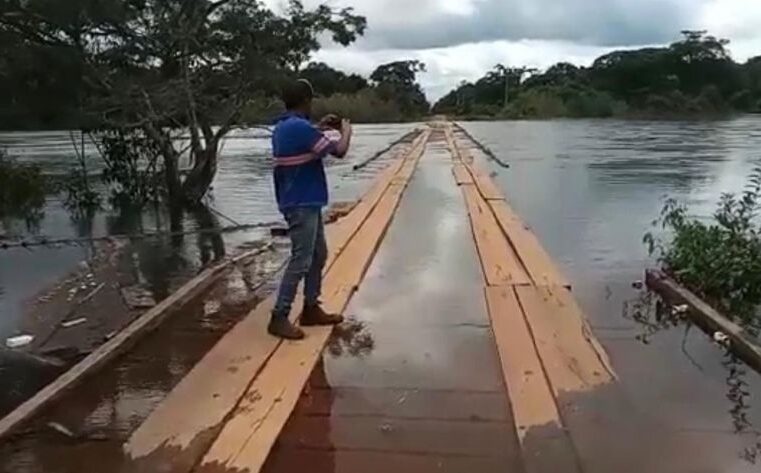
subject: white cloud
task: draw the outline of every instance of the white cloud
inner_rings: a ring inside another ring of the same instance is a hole
[[[314,58],[342,69],[367,75],[380,64],[394,60],[419,59],[429,66],[420,79],[430,99],[434,101],[463,80],[476,80],[497,63],[516,66],[527,65],[543,69],[559,61],[588,66],[596,57],[613,49],[668,43],[678,38],[681,29],[706,29],[715,35],[732,40],[730,48],[736,60],[743,61],[752,56],[761,55],[761,0],[328,0],[329,4],[337,7],[352,6],[368,18],[368,30],[364,38],[347,49],[329,44]],[[304,0],[305,5],[313,6],[326,0]],[[282,4],[284,0],[265,0],[271,5]]]

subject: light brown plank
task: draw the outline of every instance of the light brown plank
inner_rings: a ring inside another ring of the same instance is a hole
[[[471,175],[463,164],[459,163],[455,163],[452,168],[455,180],[458,185],[473,184],[473,180]]]
[[[483,170],[473,163],[466,164],[466,166],[472,176],[475,183],[484,199],[489,200],[504,200],[505,197],[501,190],[497,187],[492,178]]]
[[[532,337],[512,286],[486,287],[486,300],[493,331],[510,399],[517,432],[520,441],[527,473],[560,471],[573,472],[576,462],[572,444],[564,429],[552,391],[533,343]]]
[[[532,279],[535,285],[571,287],[570,283],[557,268],[551,258],[544,249],[535,235],[513,211],[507,202],[500,200],[492,200],[488,202],[493,211],[499,225],[509,240]]]
[[[307,380],[333,328],[322,328],[308,329],[308,339],[298,343],[284,343],[279,346],[262,372],[254,381],[243,397],[235,413],[226,424],[196,471],[202,472],[224,470],[257,472],[262,468],[271,448],[294,407]],[[358,286],[382,239],[402,196],[405,184],[392,184],[382,198],[379,204],[338,258],[325,279],[326,293],[324,297],[325,305],[329,310],[341,313],[345,308],[354,289]],[[417,162],[417,156],[412,156],[404,165]]]
[[[253,378],[281,342],[266,334],[266,327],[275,297],[271,296],[222,338],[178,385],[167,398],[136,431],[124,447],[127,458],[133,461],[133,471],[145,470],[187,472],[206,451],[220,429],[223,421],[236,405]],[[406,160],[399,160],[388,167],[358,205],[345,217],[326,229],[331,249],[326,271],[329,272],[348,243],[375,208]],[[297,300],[290,318],[296,318],[299,305]],[[326,293],[331,289],[326,283]]]
[[[523,285],[531,282],[517,255],[509,244],[498,224],[490,208],[475,187],[476,186],[461,186],[465,198],[474,236],[487,283],[491,286],[499,286],[513,284]]]
[[[612,382],[615,377],[605,352],[595,338],[587,324],[584,316],[568,290],[562,287],[542,287],[524,286],[515,289],[534,338],[540,358],[556,397],[566,394],[590,391],[600,386]]]
[[[170,309],[178,305],[184,304],[201,291],[210,286],[230,265],[252,257],[270,248],[250,251],[206,269],[164,300],[132,322],[115,336],[71,368],[0,420],[0,439],[9,434],[61,395],[128,349],[144,335],[158,326],[171,313]]]

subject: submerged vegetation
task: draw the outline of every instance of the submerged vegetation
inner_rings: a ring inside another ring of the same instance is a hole
[[[7,156],[4,151],[0,149],[0,221],[10,218],[23,219],[30,225],[39,220],[45,200],[47,180],[41,172],[40,168],[36,166],[18,163]]]
[[[751,173],[745,190],[741,195],[723,194],[712,219],[708,221],[690,216],[686,207],[672,199],[666,202],[657,224],[668,232],[665,240],[657,238],[649,232],[644,239],[652,256],[656,256],[666,271],[681,283],[704,298],[718,310],[754,332],[761,327],[759,308],[761,304],[761,226],[757,218],[761,207],[761,166]]]
[[[580,67],[567,63],[559,63],[541,73],[529,68],[508,68],[500,65],[475,83],[463,83],[440,100],[434,107],[434,112],[467,117],[527,118],[636,116],[663,117],[701,115],[717,115],[735,112],[761,112],[761,56],[753,58],[742,64],[735,63],[727,49],[728,41],[711,36],[703,31],[684,31],[682,39],[664,47],[615,51],[600,57],[589,67]]]

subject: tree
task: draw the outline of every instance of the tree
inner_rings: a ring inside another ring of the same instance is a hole
[[[386,100],[396,99],[399,103],[403,114],[410,116],[420,116],[429,112],[430,106],[420,85],[417,81],[417,73],[426,71],[425,63],[415,60],[397,61],[379,66],[371,75],[370,79],[374,82],[381,99]]]
[[[0,3],[0,37],[9,39],[17,53],[62,58],[51,63],[43,62],[31,74],[39,80],[76,70],[76,79],[69,83],[70,92],[90,124],[99,128],[128,130],[143,135],[154,143],[160,153],[168,192],[172,201],[199,202],[207,191],[216,173],[221,141],[233,127],[246,103],[258,93],[274,94],[283,78],[290,76],[321,46],[317,38],[327,31],[338,44],[347,45],[364,32],[366,21],[348,8],[336,11],[323,4],[309,11],[299,0],[290,0],[283,16],[275,13],[256,0],[7,0]],[[180,176],[179,161],[186,149],[192,167],[183,182]],[[14,60],[14,52],[2,45],[0,55],[5,61]]]
[[[324,63],[311,63],[300,72],[300,76],[309,80],[312,84],[317,94],[325,97],[329,97],[337,93],[348,94],[354,94],[369,86],[368,81],[363,77],[356,74],[347,75],[346,73],[337,70]]]

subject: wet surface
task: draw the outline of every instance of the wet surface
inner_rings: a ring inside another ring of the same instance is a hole
[[[741,190],[747,171],[761,159],[757,152],[761,145],[761,121],[755,116],[730,121],[660,122],[574,121],[466,123],[462,125],[512,166],[505,170],[483,159],[484,164],[508,197],[513,208],[531,225],[542,243],[573,284],[573,292],[611,358],[619,379],[618,395],[625,410],[661,425],[666,435],[657,437],[666,445],[677,445],[683,440],[684,448],[673,448],[705,467],[691,469],[676,458],[661,457],[660,465],[668,471],[748,472],[760,469],[741,458],[758,437],[752,433],[736,434],[735,421],[739,403],[728,400],[733,385],[723,349],[696,328],[687,331],[684,325],[659,329],[644,344],[636,338],[650,329],[623,316],[625,305],[641,297],[631,283],[644,279],[644,269],[651,264],[641,238],[658,214],[666,194],[688,203],[696,214],[709,215],[721,192]],[[757,374],[751,371],[743,375],[743,389],[748,392],[740,409],[757,430],[761,425],[761,383]]]
[[[387,234],[357,294],[353,298],[346,313],[364,328],[359,332],[372,339],[371,350],[334,352],[328,349],[315,370],[302,397],[269,459],[265,471],[299,471],[303,467],[315,472],[398,471],[430,472],[521,471],[517,440],[484,301],[483,280],[462,196],[451,175],[451,158],[443,142],[433,141],[419,164]]]
[[[23,221],[7,220],[0,222],[0,238],[69,238],[177,230],[190,231],[199,228],[280,221],[271,181],[271,162],[267,134],[261,130],[235,130],[224,142],[218,173],[208,200],[214,217],[187,212],[181,215],[173,215],[165,209],[148,209],[140,215],[104,211],[87,221],[74,221],[61,203],[61,195],[50,195],[44,208],[44,218],[29,228]],[[37,247],[32,251],[23,248],[0,251],[0,342],[22,328],[26,301],[38,297],[43,290],[74,271],[79,263],[94,256],[90,245],[68,245],[53,247]],[[360,196],[378,170],[387,164],[390,154],[385,155],[359,171],[353,171],[352,166],[386,147],[389,143],[415,128],[415,124],[393,125],[356,125],[352,151],[345,161],[330,160],[328,171],[332,201],[353,200]],[[181,238],[155,238],[135,242],[140,265],[153,275],[156,282],[169,286],[172,281],[194,273],[208,258],[212,248],[209,239],[190,235]],[[68,131],[55,132],[38,132],[0,133],[0,145],[13,159],[41,166],[44,173],[56,176],[65,176],[77,161]],[[222,235],[222,244],[227,254],[242,243],[257,240],[265,236],[263,231],[254,229]],[[88,169],[92,174],[102,170],[102,163],[95,150],[88,147]]]
[[[187,373],[223,335],[273,289],[272,275],[282,266],[286,254],[280,249],[248,264],[234,267],[209,289],[181,307],[155,331],[147,335],[131,350],[94,376],[75,387],[0,446],[0,471],[77,473],[92,470],[90,465],[99,464],[99,471],[116,471],[123,461],[121,447],[131,434]]]

